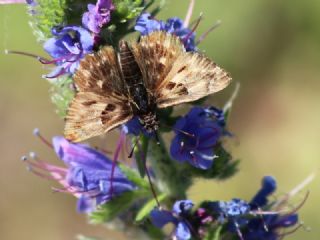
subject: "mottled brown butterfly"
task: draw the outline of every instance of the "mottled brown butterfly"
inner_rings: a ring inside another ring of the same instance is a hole
[[[138,43],[129,43],[125,41],[120,41],[118,55],[112,47],[108,46],[93,54],[89,54],[81,61],[80,66],[74,77],[74,82],[77,88],[77,92],[71,103],[66,117],[65,138],[76,142],[105,133],[118,126],[125,123],[136,116],[147,131],[152,132],[158,130],[159,122],[156,115],[156,108],[163,108],[197,100],[208,95],[219,91],[225,88],[231,80],[229,74],[205,56],[197,52],[186,52],[181,40],[176,36],[163,32],[158,31],[142,37]]]

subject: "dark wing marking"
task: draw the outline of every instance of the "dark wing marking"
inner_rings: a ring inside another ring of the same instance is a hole
[[[124,96],[122,99],[120,96],[110,94],[109,96],[102,96],[92,92],[78,92],[70,105],[66,119],[65,129],[64,133],[66,138],[71,141],[78,142],[94,136],[100,135],[111,130],[116,127],[130,120],[133,116],[130,105]]]
[[[145,86],[150,92],[154,92],[154,89],[157,88],[166,77],[170,71],[174,63],[179,56],[185,52],[183,44],[181,44],[181,40],[177,37],[162,31],[156,31],[146,36],[142,36],[139,43],[132,43],[131,47],[137,61],[144,77]]]
[[[122,79],[118,61],[117,56],[114,49],[108,46],[103,48],[95,54],[89,54],[80,62],[80,66],[74,77],[74,81],[79,91],[86,92],[86,91],[98,93],[102,95],[108,95],[110,90],[117,92],[120,94],[126,94],[125,84]]]

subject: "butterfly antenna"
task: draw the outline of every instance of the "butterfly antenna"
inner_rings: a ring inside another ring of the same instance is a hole
[[[158,207],[160,207],[160,203],[158,199],[157,194],[155,190],[154,186],[151,179],[151,176],[146,164],[146,161],[142,161],[144,162],[143,166],[147,176],[150,187],[150,189],[154,198],[156,202]],[[138,147],[139,151],[141,151],[139,143],[140,137],[135,143],[135,147]],[[158,135],[156,131],[155,132],[157,137],[156,138],[157,140],[159,136]],[[160,145],[160,142],[159,143]]]
[[[160,203],[158,199],[157,194],[156,192],[153,184],[151,178],[149,171],[146,165],[146,160],[144,165],[145,171],[147,176],[151,191],[156,202],[158,207],[160,207]]]

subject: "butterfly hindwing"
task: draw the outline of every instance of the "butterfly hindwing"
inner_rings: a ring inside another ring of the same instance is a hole
[[[94,136],[100,135],[130,120],[133,116],[129,103],[125,104],[125,99],[122,99],[117,96],[104,96],[91,92],[78,92],[69,107],[68,114],[66,118],[65,131],[64,133],[66,138],[74,142],[78,142]]]
[[[196,52],[189,52],[180,55],[174,63],[170,71],[164,80],[159,84],[155,90],[155,96],[158,108],[163,108],[183,103],[194,101],[213,93],[217,92],[225,88],[230,82],[231,78],[227,72],[215,64],[213,61],[201,54]]]
[[[74,80],[76,87],[78,91],[75,96],[69,107],[66,118],[65,130],[64,134],[67,139],[76,142],[84,140],[88,138],[102,134],[126,122],[131,119],[133,115],[128,99],[127,90],[121,76],[120,70],[114,49],[110,47],[106,47],[95,54],[88,55],[81,61],[80,66],[75,75]]]

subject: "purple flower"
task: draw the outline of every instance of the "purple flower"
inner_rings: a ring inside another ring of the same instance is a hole
[[[147,35],[155,31],[165,31],[179,37],[183,43],[185,47],[186,51],[195,51],[197,50],[195,42],[195,35],[193,31],[183,26],[183,21],[177,17],[168,19],[166,22],[159,20],[154,19],[149,13],[143,13],[137,20],[135,27],[135,30],[140,32],[142,36],[143,35]]]
[[[45,51],[49,53],[54,59],[51,61],[42,61],[42,63],[47,64],[56,64],[57,66],[55,70],[46,77],[50,78],[54,78],[63,74],[68,73],[73,74],[77,68],[81,59],[88,53],[92,52],[93,44],[93,38],[89,32],[85,29],[81,27],[75,26],[67,26],[62,28],[53,28],[52,33],[55,37],[49,39],[44,43],[44,47]]]
[[[96,4],[97,5],[92,4],[88,4],[87,7],[88,7],[88,11],[83,14],[82,21],[83,26],[84,26],[92,32],[96,34],[100,33],[102,27],[110,21],[110,14],[113,9],[114,11],[114,5],[113,5],[111,0],[98,0]]]
[[[111,200],[111,198],[116,197],[124,192],[133,190],[137,187],[131,182],[126,177],[116,165],[113,177],[111,180],[112,161],[103,154],[93,149],[86,145],[71,143],[62,137],[53,137],[53,147],[57,155],[65,164],[67,168],[58,167],[38,160],[29,163],[35,173],[42,176],[53,179],[57,181],[64,186],[64,189],[56,191],[62,191],[70,193],[74,195],[78,198],[78,212],[90,212],[94,210],[97,205],[103,204]],[[44,174],[43,172],[49,172],[50,176]]]
[[[216,116],[212,112],[211,108],[194,107],[188,114],[177,121],[174,127],[176,134],[171,143],[170,151],[173,158],[180,162],[187,162],[195,167],[203,169],[207,169],[211,167],[216,157],[214,153],[214,147],[222,136],[225,134],[221,120],[217,120]]]
[[[151,211],[150,215],[152,223],[157,227],[160,228],[164,227],[165,225],[169,223],[173,223],[175,226],[174,237],[179,240],[186,240],[191,239],[191,231],[190,227],[192,227],[188,221],[188,217],[192,208],[194,204],[189,200],[180,200],[182,201],[177,201],[174,205],[172,211],[163,210],[155,209]]]

